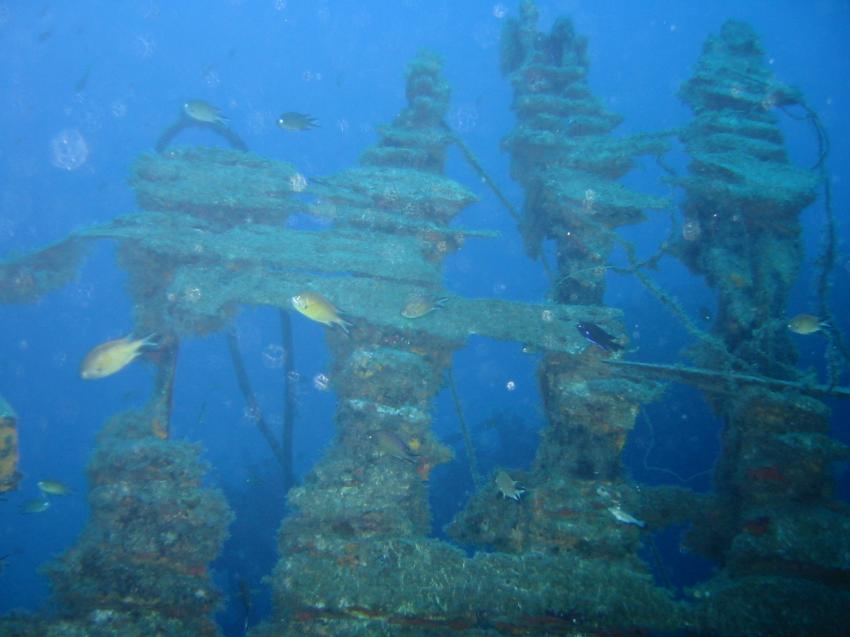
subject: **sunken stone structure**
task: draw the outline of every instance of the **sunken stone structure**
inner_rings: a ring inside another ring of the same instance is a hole
[[[689,174],[683,179],[685,224],[680,249],[684,262],[704,277],[717,293],[718,311],[712,334],[726,347],[700,346],[692,354],[703,366],[757,372],[771,377],[798,379],[795,350],[784,321],[775,317],[785,306],[802,261],[799,214],[814,200],[819,175],[790,164],[774,113],[777,107],[800,104],[803,97],[771,76],[755,32],[745,23],[730,21],[706,43],[693,75],[679,92],[695,116],[680,136],[691,159]],[[710,398],[725,422],[722,455],[716,468],[716,495],[691,532],[690,545],[724,565],[719,575],[696,589],[698,622],[706,633],[716,635],[765,634],[840,635],[850,623],[850,510],[834,498],[832,462],[850,457],[850,449],[828,436],[829,409],[820,401],[793,391],[779,392],[752,387]]]
[[[184,442],[161,440],[152,433],[149,419],[143,412],[117,415],[100,434],[88,471],[92,517],[78,541],[66,554],[46,568],[60,605],[75,617],[104,628],[101,634],[128,634],[131,629],[141,635],[162,632],[169,634],[218,635],[218,630],[212,616],[221,598],[206,567],[217,555],[225,539],[232,515],[221,491],[201,486],[207,467],[198,458],[198,447]]]
[[[604,307],[605,275],[620,227],[670,203],[623,187],[620,181],[640,156],[665,153],[669,135],[612,136],[621,117],[606,110],[588,88],[586,43],[563,18],[546,34],[538,32],[536,6],[524,0],[518,18],[507,20],[502,39],[502,69],[513,88],[517,126],[504,141],[515,177],[525,191],[520,228],[531,255],[544,257],[544,241],[555,246],[550,301],[535,303],[460,297],[443,290],[444,256],[494,233],[458,227],[453,220],[477,195],[443,173],[447,147],[460,141],[444,122],[451,95],[438,58],[425,52],[409,63],[405,105],[355,166],[334,175],[304,177],[293,166],[249,153],[236,135],[220,131],[235,148],[168,148],[168,142],[188,124],[179,120],[160,138],[159,152],[141,155],[130,178],[139,210],[76,233],[46,249],[0,262],[0,303],[32,302],[70,281],[95,242],[112,240],[133,301],[136,334],[159,333],[154,391],[144,411],[117,415],[104,427],[89,465],[91,520],[69,551],[46,567],[59,616],[0,618],[0,635],[216,635],[212,613],[220,599],[208,570],[226,535],[232,515],[219,490],[203,486],[199,448],[173,438],[171,397],[182,339],[225,332],[245,305],[291,310],[293,295],[321,294],[343,313],[344,327],[327,328],[337,434],[306,479],[288,492],[289,509],[278,531],[279,560],[266,580],[272,594],[272,614],[248,632],[252,636],[445,636],[689,634],[840,635],[850,623],[850,515],[835,496],[829,467],[850,453],[827,433],[829,412],[820,397],[850,395],[848,389],[808,385],[795,369],[795,351],[780,320],[801,256],[798,215],[815,198],[817,176],[788,162],[773,111],[803,98],[769,76],[755,35],[746,25],[731,22],[709,41],[681,96],[694,112],[694,120],[679,133],[692,162],[686,175],[672,179],[684,192],[683,240],[668,248],[716,290],[720,310],[711,334],[688,330],[700,337],[688,352],[699,369],[632,362],[620,310]],[[478,481],[469,501],[446,530],[451,540],[432,537],[428,493],[429,474],[453,455],[431,428],[434,397],[446,384],[454,354],[472,334],[522,344],[537,355],[546,424],[532,468],[503,467]],[[689,382],[704,390],[725,424],[714,493],[699,495],[682,488],[640,488],[622,470],[621,451],[641,406],[658,399],[665,386],[657,378]],[[719,565],[715,575],[680,595],[656,582],[641,550],[654,533],[675,522],[691,525],[686,544]],[[287,457],[259,417],[257,423],[282,465]],[[304,214],[318,221],[311,230],[288,220]],[[0,408],[0,425],[15,427],[12,411]],[[600,345],[589,342],[579,324],[592,325]],[[13,463],[4,459],[2,479],[15,481]],[[239,378],[238,346],[232,334],[228,341]],[[239,386],[253,405],[246,377]],[[629,270],[646,283],[639,263]],[[7,435],[2,449],[17,449]]]
[[[542,432],[540,447],[531,472],[510,474],[530,489],[526,500],[497,515],[491,504],[492,492],[478,494],[450,528],[453,535],[466,543],[490,545],[522,556],[530,552],[570,556],[573,572],[610,568],[609,591],[613,597],[640,599],[652,619],[646,624],[636,620],[631,626],[663,628],[679,621],[677,607],[653,584],[648,568],[636,556],[641,540],[640,520],[631,515],[641,508],[639,495],[622,475],[620,453],[641,405],[659,396],[660,387],[649,381],[624,379],[603,362],[611,354],[585,341],[577,356],[544,355],[539,372],[548,425]],[[554,240],[557,259],[553,299],[569,304],[587,322],[601,307],[605,266],[616,226],[641,220],[643,209],[663,207],[664,201],[627,190],[615,181],[629,169],[636,154],[662,151],[667,145],[659,139],[614,139],[608,134],[621,119],[605,111],[586,85],[586,43],[576,35],[569,20],[559,19],[548,36],[537,32],[537,8],[525,1],[518,19],[507,21],[502,38],[502,67],[515,89],[516,130],[505,141],[512,153],[514,174],[527,189],[521,230],[533,252],[544,238]],[[630,619],[599,614],[597,628],[621,626]],[[584,618],[595,612],[592,603],[574,610]],[[620,326],[610,330],[623,340]]]
[[[532,633],[554,624],[559,630],[576,624],[579,613],[587,625],[603,625],[606,611],[633,625],[654,625],[659,614],[675,615],[675,607],[644,575],[620,563],[619,584],[612,589],[592,584],[593,577],[612,565],[605,555],[593,563],[559,553],[559,539],[544,539],[559,521],[552,509],[563,508],[562,493],[540,494],[540,502],[503,501],[489,481],[477,496],[487,502],[487,512],[474,524],[479,530],[486,522],[504,529],[505,537],[485,539],[501,552],[468,557],[449,544],[430,538],[426,480],[431,469],[451,456],[430,431],[430,403],[441,386],[452,349],[460,345],[465,335],[453,331],[458,311],[467,312],[467,322],[479,312],[453,297],[443,309],[415,322],[400,316],[404,297],[388,298],[385,291],[372,299],[390,302],[381,326],[357,320],[348,337],[335,332],[329,341],[337,362],[333,373],[341,402],[337,412],[338,438],[303,486],[292,490],[289,501],[297,509],[281,528],[281,561],[273,575],[277,620],[254,631],[258,636],[273,635],[282,622],[304,635],[414,635]],[[321,181],[319,209],[359,208],[351,219],[369,219],[378,254],[392,248],[400,236],[409,236],[416,252],[435,265],[462,239],[446,223],[473,197],[441,175],[443,150],[450,139],[443,123],[449,95],[437,61],[427,55],[411,63],[407,79],[408,107],[388,126],[381,128],[381,142],[363,155],[361,167]],[[544,347],[562,347],[554,337],[569,307],[504,305],[487,300],[487,315],[472,332],[495,335],[496,323],[502,323],[503,338],[515,338],[519,328]],[[561,573],[581,569],[600,606],[581,603],[576,582],[565,581]],[[417,277],[408,293],[444,297],[437,268],[430,277]],[[591,315],[607,325],[613,315],[597,307]],[[570,357],[584,348],[568,333]],[[607,517],[595,514],[596,525],[611,526]],[[633,600],[615,611],[616,598]],[[578,609],[554,615],[552,609]]]
[[[17,417],[14,411],[5,399],[0,395],[0,493],[16,489],[21,477],[18,468],[19,459]]]
[[[526,188],[521,230],[531,257],[542,256],[543,240],[552,240],[555,248],[556,270],[552,296],[558,303],[602,305],[605,286],[605,274],[615,239],[613,229],[642,221],[645,211],[669,206],[666,200],[627,189],[617,181],[634,166],[636,158],[642,155],[660,155],[667,151],[669,144],[663,135],[615,137],[610,133],[622,122],[622,117],[607,110],[600,99],[593,95],[587,83],[589,65],[586,40],[576,34],[570,19],[558,18],[547,36],[537,31],[538,12],[532,1],[522,1],[519,18],[506,20],[501,40],[502,70],[514,88],[513,108],[517,117],[517,125],[502,144],[511,153],[513,177]]]

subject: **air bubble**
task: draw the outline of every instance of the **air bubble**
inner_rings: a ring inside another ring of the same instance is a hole
[[[146,35],[138,35],[134,42],[134,49],[136,56],[143,60],[151,57],[154,53],[156,49],[156,42],[153,37]]]
[[[262,353],[262,358],[264,366],[270,369],[278,369],[284,366],[286,358],[286,350],[281,345],[275,344],[269,344],[264,349]]]
[[[259,422],[262,416],[261,411],[259,407],[254,407],[246,406],[243,411],[243,418],[248,421],[254,423]]]
[[[119,99],[112,102],[110,109],[112,115],[116,118],[120,118],[124,117],[127,113],[127,106],[123,101]]]
[[[307,187],[308,183],[306,178],[300,173],[296,173],[290,177],[289,183],[292,191],[297,192],[303,192]]]
[[[701,228],[699,222],[695,220],[690,220],[685,222],[682,229],[682,236],[687,241],[694,241],[700,238],[701,232]]]
[[[89,154],[89,150],[85,139],[81,133],[76,129],[65,129],[58,134],[51,141],[52,157],[53,165],[63,170],[72,171],[78,169],[86,163]]]
[[[324,391],[328,390],[330,384],[330,380],[328,376],[322,373],[315,375],[313,379],[313,384],[314,388],[320,391]]]

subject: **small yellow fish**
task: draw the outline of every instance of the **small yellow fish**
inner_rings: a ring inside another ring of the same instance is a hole
[[[227,119],[221,115],[220,110],[214,106],[202,100],[190,100],[183,104],[183,112],[190,118],[201,123],[214,124],[227,124]]]
[[[72,489],[66,485],[60,482],[51,480],[42,480],[37,482],[37,485],[40,491],[44,494],[62,496],[69,495],[73,493]]]
[[[321,323],[328,326],[338,325],[348,335],[348,328],[353,324],[340,317],[341,312],[327,299],[319,293],[310,291],[306,291],[291,297],[291,303],[294,309],[311,320]]]
[[[293,132],[297,132],[309,130],[318,127],[317,121],[311,116],[307,114],[296,112],[285,112],[278,118],[277,125],[283,130]]]
[[[825,328],[830,327],[828,323],[819,319],[819,317],[808,314],[799,314],[791,319],[787,325],[788,329],[793,332],[800,335],[808,335],[813,334]]]
[[[20,508],[21,513],[28,514],[35,514],[44,512],[49,508],[50,502],[45,499],[34,499],[23,503]]]
[[[423,294],[416,294],[409,297],[407,302],[401,312],[402,316],[409,319],[414,319],[422,317],[439,308],[443,307],[448,300],[447,296],[438,298]]]
[[[152,334],[142,339],[131,340],[131,336],[106,342],[92,349],[86,356],[81,365],[80,370],[81,377],[86,380],[102,378],[113,374],[121,370],[141,354],[142,348],[155,345],[156,334]]]

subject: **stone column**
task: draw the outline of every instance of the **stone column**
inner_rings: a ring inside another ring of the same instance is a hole
[[[790,163],[776,116],[777,108],[803,103],[800,94],[773,78],[756,34],[744,23],[730,20],[706,42],[692,78],[684,84],[679,94],[695,115],[680,136],[692,161],[684,179],[686,221],[679,251],[685,263],[717,292],[718,312],[712,330],[722,348],[696,347],[692,355],[703,366],[798,380],[797,354],[784,318],[788,299],[803,259],[799,214],[814,200],[818,175]],[[850,515],[834,498],[831,462],[849,457],[847,447],[828,437],[829,410],[822,402],[791,391],[780,394],[752,386],[709,398],[726,425],[722,434],[722,454],[717,466],[715,500],[696,522],[688,540],[690,546],[720,562],[721,570],[714,578],[694,590],[702,631],[718,635],[763,634],[839,635],[847,629],[850,604],[845,582],[850,581]]]
[[[44,569],[51,581],[61,614],[52,629],[72,631],[92,628],[94,634],[152,634],[219,635],[213,615],[221,599],[208,568],[225,541],[232,515],[221,491],[201,486],[208,467],[199,458],[199,446],[183,442],[162,440],[153,435],[149,415],[136,411],[115,416],[98,436],[96,448],[88,467],[90,519],[74,546]]]

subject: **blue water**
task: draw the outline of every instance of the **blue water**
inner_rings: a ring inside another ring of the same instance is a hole
[[[60,239],[73,230],[136,210],[127,178],[132,161],[152,146],[186,99],[199,98],[218,105],[254,153],[292,163],[306,175],[326,175],[351,166],[376,139],[375,127],[391,119],[404,105],[404,66],[423,46],[439,52],[453,92],[449,120],[514,203],[521,205],[523,191],[509,178],[509,160],[498,144],[513,126],[510,88],[499,72],[498,39],[504,15],[516,15],[515,2],[223,0],[219,1],[30,2],[5,0],[0,11],[0,256],[26,251]],[[36,568],[72,545],[87,519],[85,468],[97,430],[116,411],[143,404],[151,387],[151,369],[141,364],[95,384],[80,380],[77,371],[80,359],[95,344],[131,331],[131,304],[110,246],[99,246],[75,281],[32,306],[0,306],[0,392],[19,414],[22,486],[0,504],[0,555],[10,554],[0,575],[0,614],[14,608],[37,609],[50,592]],[[571,0],[538,3],[544,32],[558,15],[568,15],[589,42],[591,89],[625,119],[617,134],[667,130],[685,124],[691,115],[675,96],[706,40],[730,16],[753,24],[777,78],[799,89],[824,123],[832,143],[829,160],[840,241],[832,298],[839,329],[850,334],[850,221],[850,81],[850,1],[716,0],[712,2]],[[174,435],[201,442],[212,465],[211,483],[223,487],[239,517],[218,567],[218,583],[230,593],[238,576],[255,583],[275,564],[274,537],[283,507],[270,455],[245,412],[220,335],[185,342],[181,355],[174,406]],[[513,465],[530,462],[542,419],[534,360],[516,346],[473,338],[455,359],[455,379],[480,444],[484,470],[513,457]],[[549,286],[540,266],[526,258],[514,223],[457,153],[451,153],[446,173],[479,194],[482,202],[463,211],[455,224],[502,231],[498,241],[471,241],[447,262],[445,286],[457,294],[533,301],[542,299]],[[655,436],[640,418],[625,457],[636,478],[651,484],[676,482],[712,465],[718,449],[719,424],[696,392],[674,387],[662,406],[648,408]],[[333,393],[316,388],[313,379],[329,367],[322,326],[294,319],[298,380],[296,472],[303,477],[333,435]],[[606,302],[622,309],[642,360],[674,361],[689,337],[634,279],[611,274]],[[280,339],[276,312],[258,309],[241,314],[236,325],[252,379],[267,415],[280,414],[280,368],[263,354]],[[814,310],[814,262],[822,245],[823,203],[820,199],[803,214],[807,260],[787,313]],[[712,304],[712,292],[668,258],[652,276],[693,314]],[[433,494],[436,522],[446,522],[469,495],[460,461],[436,472],[433,485],[456,485]],[[37,496],[36,481],[46,477],[62,480],[77,491],[40,515],[18,515],[19,503]],[[808,166],[817,158],[814,137],[807,124],[783,118],[791,158]],[[662,215],[622,233],[649,254],[667,232],[667,218]],[[311,113],[322,126],[304,135],[287,135],[274,126],[278,114],[286,109]],[[657,168],[647,161],[624,180],[643,191],[666,193]],[[798,339],[802,367],[823,371],[823,339]],[[64,132],[76,130],[89,152],[57,158],[53,143]],[[441,394],[435,407],[437,432],[448,436],[457,426],[449,397]],[[850,440],[848,405],[834,403],[834,435]],[[222,144],[212,133],[192,130],[180,136],[178,143]],[[514,421],[514,438],[484,426],[489,417]],[[837,472],[842,497],[850,495],[846,468]],[[682,560],[678,576],[686,582],[694,565]],[[669,162],[681,170],[686,159],[674,150]],[[688,484],[706,490],[711,480],[704,476]],[[72,171],[56,165],[79,161]]]

